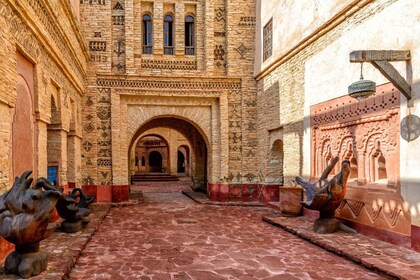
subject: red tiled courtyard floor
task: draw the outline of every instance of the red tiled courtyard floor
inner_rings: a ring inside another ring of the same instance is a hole
[[[195,279],[199,280],[214,279],[384,279],[384,277],[328,252],[283,230],[263,222],[260,217],[272,210],[261,207],[229,207],[198,204],[178,192],[184,187],[178,182],[171,182],[161,189],[156,185],[137,186],[131,190],[144,190],[143,194],[144,202],[133,206],[112,209],[107,217],[84,250],[70,274],[70,279]]]

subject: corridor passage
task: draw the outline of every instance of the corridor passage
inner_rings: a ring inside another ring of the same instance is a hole
[[[70,274],[70,279],[172,279],[176,280],[193,279],[201,280],[214,279],[383,279],[384,277],[361,267],[354,263],[327,252],[278,228],[261,221],[261,215],[274,210],[266,208],[205,206],[194,202],[179,192],[183,186],[178,183],[166,183],[159,187],[155,182],[154,186],[132,188],[143,193],[143,202],[133,206],[113,208],[97,232],[87,246]]]

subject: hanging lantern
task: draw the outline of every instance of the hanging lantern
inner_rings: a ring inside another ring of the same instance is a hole
[[[372,81],[368,80],[364,80],[362,71],[363,63],[361,63],[361,73],[360,80],[353,83],[348,87],[348,92],[349,96],[354,98],[358,100],[359,101],[367,98],[376,92],[376,83]]]

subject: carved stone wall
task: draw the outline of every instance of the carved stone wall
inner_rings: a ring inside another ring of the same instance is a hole
[[[168,115],[178,116],[201,127],[203,136],[208,142],[208,180],[212,182],[246,182],[249,177],[257,178],[258,164],[255,158],[257,145],[256,108],[256,83],[252,73],[255,33],[255,0],[241,2],[241,10],[237,11],[237,2],[216,0],[208,1],[134,1],[112,0],[103,2],[85,1],[80,3],[82,31],[89,43],[91,60],[93,66],[84,103],[83,175],[85,183],[104,184],[128,184],[128,150],[131,139],[142,123],[151,118]],[[174,15],[174,54],[165,54],[163,39],[163,17],[168,14]],[[186,53],[184,22],[186,15],[194,16],[195,36],[194,54]],[[144,53],[143,45],[143,14],[149,14],[152,18],[153,36],[152,53]],[[110,91],[110,126],[97,114],[98,107],[105,115],[106,107],[98,103],[105,89]],[[113,154],[112,158],[99,158],[100,151],[105,148],[98,144],[106,144]],[[115,135],[123,135],[124,139],[113,139]],[[105,134],[112,136],[101,140]],[[118,38],[125,41],[118,42]]]
[[[339,156],[340,161],[330,175],[338,174],[341,161],[346,159],[351,161],[351,173],[348,186],[348,190],[344,201],[336,213],[338,217],[371,227],[409,236],[411,229],[410,214],[400,194],[399,184],[400,172],[399,168],[400,100],[400,93],[390,84],[378,87],[375,95],[359,102],[347,96],[342,97],[318,104],[311,107],[312,162],[311,167],[313,177],[319,177],[328,164],[335,156]]]
[[[11,186],[14,173],[22,171],[18,166],[14,166],[8,161],[21,153],[20,161],[22,164],[22,155],[26,154],[23,159],[34,163],[22,168],[35,170],[34,176],[47,176],[48,154],[54,153],[52,149],[48,149],[49,135],[48,131],[52,128],[62,131],[65,135],[62,141],[57,142],[57,148],[60,164],[59,175],[60,185],[67,186],[67,174],[66,161],[70,156],[76,170],[81,168],[81,160],[80,150],[71,151],[67,146],[67,139],[71,130],[72,137],[81,138],[80,115],[82,94],[85,86],[87,62],[87,53],[80,31],[77,26],[76,18],[68,1],[31,0],[33,1],[1,1],[0,6],[0,19],[2,43],[0,50],[0,56],[2,60],[2,66],[0,78],[0,107],[2,119],[0,126],[0,140],[2,148],[0,152],[0,192]],[[25,100],[32,103],[32,113],[26,110],[32,120],[26,127],[19,127],[17,134],[12,133],[12,124],[16,119],[16,115],[23,111],[17,100],[17,95],[27,86],[30,94]],[[32,134],[32,147],[29,152],[20,148],[14,140],[18,140],[18,135],[27,132]],[[81,182],[81,174],[73,173],[72,183]],[[59,110],[55,112],[52,107],[53,102]],[[54,119],[59,119],[59,122],[54,123]],[[17,61],[28,61],[22,64]]]

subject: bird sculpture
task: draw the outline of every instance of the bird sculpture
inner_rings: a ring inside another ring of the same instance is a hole
[[[81,230],[89,221],[86,217],[91,213],[91,209],[87,208],[88,204],[87,201],[87,197],[83,193],[81,189],[79,189],[72,194],[68,195],[61,194],[57,202],[56,207],[58,213],[60,217],[65,220],[61,223],[61,230],[68,233],[73,233]],[[57,190],[52,184],[48,182],[44,188],[51,190]],[[93,198],[89,198],[89,202],[93,202]]]
[[[6,273],[18,274],[23,278],[28,278],[32,276],[37,275],[47,268],[48,256],[46,252],[40,250],[39,243],[50,236],[56,228],[56,224],[50,222],[50,216],[61,194],[57,190],[47,189],[45,187],[48,180],[41,178],[37,180],[36,184],[32,187],[33,178],[28,178],[33,171],[25,171],[20,178],[16,177],[12,188],[0,196],[0,235],[5,239],[15,245],[15,250],[8,255],[4,263],[4,269]]]
[[[305,190],[306,196],[306,201],[302,202],[302,205],[306,208],[313,210],[318,210],[320,214],[320,218],[314,223],[314,231],[321,233],[330,233],[341,229],[355,234],[354,230],[344,225],[336,219],[334,217],[335,211],[342,202],[346,193],[346,186],[350,173],[350,163],[347,159],[342,162],[341,171],[330,180],[328,180],[328,176],[336,164],[339,161],[339,157],[335,157],[322,174],[319,180],[315,183],[311,183],[305,180],[300,177],[296,177],[296,182]]]
[[[71,193],[70,196],[76,200],[77,201],[76,206],[79,208],[90,208],[90,207],[93,202],[95,198],[95,196],[91,195],[85,195],[81,188],[74,188]]]

